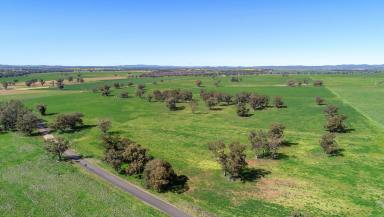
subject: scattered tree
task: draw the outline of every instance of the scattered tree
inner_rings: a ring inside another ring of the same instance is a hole
[[[265,96],[253,94],[250,98],[250,103],[251,107],[255,110],[261,110],[266,108],[267,106],[268,108],[269,101],[269,97],[267,96]]]
[[[81,113],[75,112],[77,113],[62,114],[58,115],[56,119],[52,125],[53,129],[59,130],[59,131],[63,132],[67,130],[73,130],[75,129],[83,126],[83,122],[82,117],[85,116]]]
[[[40,82],[41,86],[44,86],[45,82],[45,80],[41,79],[40,78]]]
[[[5,81],[4,81],[2,82],[1,83],[4,90],[5,88],[5,91],[8,87],[8,85],[9,83]]]
[[[106,119],[101,119],[103,120],[99,120],[98,124],[98,128],[99,128],[103,135],[106,135],[110,129],[111,127],[111,121]]]
[[[120,94],[120,98],[128,98],[129,96],[128,92],[121,92]]]
[[[274,106],[279,109],[279,108],[283,108],[284,106],[284,102],[282,101],[282,97],[280,96],[276,96],[274,100]]]
[[[234,179],[240,178],[243,171],[247,166],[245,150],[246,150],[246,146],[236,142],[229,144],[228,164],[227,169],[228,167],[228,171],[231,180],[236,180]]]
[[[210,97],[205,101],[207,106],[208,106],[210,110],[212,110],[214,106],[218,105],[218,99],[215,97]]]
[[[329,117],[330,117],[334,116],[338,114],[338,109],[339,111],[338,107],[337,107],[333,105],[329,105],[324,109],[324,113]]]
[[[325,104],[325,100],[322,98],[318,96],[316,96],[315,99],[316,104],[319,105],[324,105]]]
[[[243,102],[238,102],[237,105],[236,111],[238,115],[238,116],[243,117],[247,117],[249,114],[249,109],[247,108],[245,103]]]
[[[34,114],[30,111],[27,112],[17,116],[16,129],[21,132],[27,135],[31,135],[32,133],[37,127],[39,120],[36,116],[35,114]]]
[[[110,96],[111,93],[110,86],[105,84],[106,85],[103,85],[100,89],[102,97],[103,96]]]
[[[174,111],[177,110],[176,103],[176,99],[173,97],[169,97],[171,98],[167,98],[165,102],[167,107],[170,111]]]
[[[328,116],[326,125],[325,126],[326,129],[330,132],[336,132],[340,133],[345,132],[347,128],[344,122],[347,118],[345,115],[334,115],[332,116]]]
[[[323,86],[323,81],[321,80],[315,80],[313,84],[314,86],[319,87],[319,86]]]
[[[196,80],[195,83],[197,87],[201,87],[202,85],[202,81],[200,80]]]
[[[338,146],[337,142],[335,141],[336,135],[332,133],[326,133],[321,137],[320,144],[326,154],[331,155],[335,155],[337,154],[339,149]]]
[[[70,148],[70,142],[66,139],[62,137],[56,137],[58,138],[47,140],[45,143],[45,147],[47,151],[57,156],[58,160],[61,161],[63,153]]]
[[[46,115],[47,106],[44,104],[40,104],[36,106],[36,108],[39,112],[40,114],[44,116],[45,115]]]
[[[159,159],[155,159],[148,162],[145,167],[143,175],[144,175],[144,180],[147,188],[151,188],[157,191],[158,192],[163,192],[169,187],[176,175],[172,167],[168,162]]]

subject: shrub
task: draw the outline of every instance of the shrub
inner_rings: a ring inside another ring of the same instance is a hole
[[[287,83],[288,86],[291,87],[295,87],[297,82],[294,80],[289,80]]]
[[[47,151],[53,154],[59,158],[57,159],[61,162],[63,153],[70,148],[70,142],[64,138],[62,137],[56,137],[58,138],[47,140],[45,143],[45,147]]]
[[[40,114],[44,116],[45,115],[46,115],[47,106],[43,104],[40,104],[36,106],[36,107]]]
[[[120,98],[128,98],[129,96],[128,92],[121,92],[120,94]]]
[[[236,142],[229,144],[228,164],[227,169],[228,167],[228,172],[230,175],[230,179],[233,180],[241,177],[241,175],[243,171],[246,167],[247,166],[245,150],[246,150],[246,146]]]
[[[322,80],[315,80],[313,84],[315,86],[320,87],[318,86],[323,86],[323,84],[324,84]]]
[[[332,115],[334,116],[329,116],[327,119],[327,124],[326,122],[325,128],[330,132],[336,132],[340,133],[345,132],[347,128],[344,122],[347,118],[345,115]]]
[[[157,191],[158,192],[162,192],[168,189],[170,186],[172,182],[177,176],[174,171],[172,167],[168,162],[159,159],[155,159],[148,162],[145,167],[143,175],[144,177],[144,181],[146,185],[147,188],[151,188]]]
[[[103,85],[100,89],[102,97],[103,96],[110,96],[111,92],[110,88],[112,88],[108,85]]]
[[[103,134],[107,134],[112,125],[110,120],[102,119],[103,120],[99,120],[98,125],[98,127]]]
[[[31,113],[31,111],[27,109],[21,101],[15,100],[10,100],[10,101],[0,104],[0,124],[3,128],[5,130],[16,130],[16,127],[19,117],[25,115],[23,114]]]
[[[315,99],[316,104],[319,105],[324,105],[325,101],[324,99],[318,96],[316,96]]]
[[[36,129],[39,122],[39,120],[36,116],[35,114],[34,114],[30,111],[27,112],[17,116],[16,129],[21,132],[27,135],[31,135],[34,130]]]
[[[207,106],[208,106],[210,110],[212,110],[214,106],[218,105],[218,99],[215,97],[210,97],[205,101]]]
[[[321,137],[320,144],[326,154],[331,155],[336,155],[339,149],[338,146],[337,142],[335,140],[336,137],[335,134],[331,133],[327,133]]]
[[[285,106],[283,100],[282,102],[282,97],[280,96],[276,96],[274,100],[274,106],[277,108],[283,108]]]
[[[337,107],[333,105],[329,105],[324,109],[324,113],[328,116],[331,117],[337,115],[338,113],[338,109],[339,111],[338,107]]]
[[[251,107],[255,110],[261,110],[266,108],[267,106],[268,108],[269,101],[269,97],[267,96],[257,95],[255,94],[250,97],[250,103]]]
[[[165,102],[166,103],[166,107],[171,111],[173,111],[177,110],[176,103],[176,99],[173,97],[169,97],[171,98],[167,98]]]
[[[249,109],[247,108],[245,103],[241,102],[238,102],[237,105],[236,111],[238,116],[242,117],[246,117],[250,114],[247,113],[249,113]]]
[[[52,126],[55,129],[60,131],[73,130],[79,127],[81,127],[83,126],[83,122],[82,117],[85,116],[81,113],[75,112],[77,113],[62,114],[58,115]]]
[[[270,150],[267,133],[262,130],[258,130],[260,131],[251,131],[248,137],[249,140],[251,144],[251,148],[254,150],[256,157],[265,157],[270,155]]]
[[[123,170],[124,173],[128,175],[139,175],[139,176],[143,173],[145,166],[149,161],[153,159],[153,157],[149,155],[148,150],[144,148],[143,149],[140,145],[133,143],[125,147],[122,153],[122,163],[127,164],[126,166]]]
[[[195,83],[197,87],[201,87],[202,83],[202,81],[200,80],[196,80]]]

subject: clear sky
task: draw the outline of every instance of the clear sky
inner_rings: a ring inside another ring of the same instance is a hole
[[[300,65],[349,64],[384,64],[384,1],[374,0],[206,0],[102,0],[0,0],[0,64],[92,65],[119,65],[142,64],[175,65]]]

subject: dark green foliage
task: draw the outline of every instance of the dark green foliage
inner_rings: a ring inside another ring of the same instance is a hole
[[[77,113],[62,114],[58,115],[54,122],[52,126],[53,128],[62,132],[69,130],[73,130],[75,129],[83,126],[83,122],[82,117],[85,116],[81,113],[75,112]]]
[[[56,137],[58,138],[47,140],[45,143],[45,147],[47,151],[58,157],[58,160],[61,162],[63,153],[70,148],[70,142],[66,139],[62,137]]]

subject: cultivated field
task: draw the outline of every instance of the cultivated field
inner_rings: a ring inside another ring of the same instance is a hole
[[[60,113],[82,112],[87,127],[79,131],[59,134],[71,140],[75,150],[108,170],[114,171],[111,166],[102,161],[104,150],[97,124],[100,119],[112,120],[112,132],[125,136],[149,149],[152,155],[170,162],[177,173],[188,176],[189,190],[183,193],[154,193],[194,215],[207,216],[288,216],[295,211],[306,213],[311,216],[384,216],[384,210],[384,101],[384,74],[364,75],[277,75],[241,76],[241,82],[231,82],[229,77],[187,77],[127,78],[128,72],[116,73],[119,80],[112,79],[115,73],[95,73],[83,73],[84,78],[92,78],[80,84],[65,85],[63,91],[56,88],[39,88],[21,92],[13,90],[12,94],[0,93],[1,101],[19,99],[32,109],[43,102],[48,108],[48,115],[43,118],[51,123]],[[7,186],[0,189],[0,212],[8,216],[19,216],[36,215],[55,216],[62,211],[71,216],[93,216],[106,216],[113,212],[115,216],[159,216],[158,212],[67,163],[58,163],[44,155],[42,140],[38,137],[26,138],[13,133],[4,133],[0,135],[1,186]],[[281,96],[288,108],[279,109],[271,107],[260,111],[250,110],[250,117],[238,117],[235,105],[218,105],[215,110],[209,110],[199,95],[201,89],[231,94],[235,94],[246,91],[267,95],[271,97]],[[230,181],[226,178],[208,148],[207,143],[215,140],[222,140],[227,143],[237,141],[247,145],[247,160],[250,168],[255,168],[255,176],[245,181]],[[347,118],[348,133],[337,134],[337,141],[342,151],[340,156],[329,157],[323,151],[319,143],[320,138],[325,132],[324,126],[326,119],[323,112],[325,105],[320,106],[315,103],[315,96],[325,99],[326,103],[336,105]],[[280,159],[256,159],[247,139],[251,130],[268,129],[270,125],[277,122],[285,126],[285,137],[289,145],[280,147]],[[163,102],[153,102],[134,96],[138,84],[145,84],[145,91],[177,89],[192,91],[199,104],[193,114],[188,103],[177,103],[178,111],[169,111]],[[133,82],[133,86],[125,86],[120,89],[111,88],[113,95],[106,97],[90,91],[105,84],[113,85],[116,81],[123,83]],[[299,87],[288,87],[286,81],[307,79],[324,81],[324,86],[303,85]],[[19,77],[18,82],[32,78],[37,79],[53,80],[63,75],[55,73],[48,73]],[[136,184],[143,185],[143,180],[131,177],[121,176]],[[129,98],[119,98],[120,92],[129,92]],[[195,86],[196,80],[202,80],[202,87]],[[221,81],[218,86],[214,85],[217,80]]]

